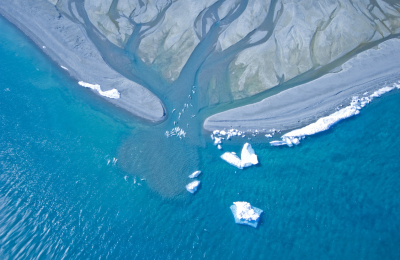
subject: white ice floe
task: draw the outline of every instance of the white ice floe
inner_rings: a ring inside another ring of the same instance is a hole
[[[221,142],[222,138],[218,137],[214,137],[214,145],[218,145],[222,143]]]
[[[65,66],[60,66],[61,68],[68,71],[68,68],[64,67]]]
[[[120,94],[117,89],[113,89],[106,91],[102,91],[100,85],[96,84],[92,84],[81,81],[79,81],[78,84],[86,88],[89,88],[98,91],[99,94],[106,97],[113,99],[118,99],[120,98]]]
[[[287,144],[285,141],[281,141],[277,140],[275,141],[271,141],[270,144],[272,146],[280,146],[287,145]]]
[[[247,167],[258,164],[258,160],[253,148],[252,147],[249,143],[245,143],[242,149],[241,156],[242,167]]]
[[[225,153],[221,155],[221,158],[230,164],[240,169],[242,169],[245,167],[247,167],[258,164],[258,161],[257,156],[254,152],[254,150],[249,143],[245,143],[242,149],[241,155],[241,159],[233,152],[225,152]]]
[[[222,148],[223,147],[219,144],[218,143],[217,147],[220,151]]]
[[[386,86],[376,91],[369,96],[365,96],[360,98],[358,96],[354,96],[349,106],[343,108],[328,116],[318,119],[316,122],[299,129],[294,130],[282,136],[282,141],[273,141],[269,143],[273,146],[287,145],[291,147],[300,143],[300,139],[304,138],[306,136],[313,135],[320,132],[328,130],[330,127],[344,119],[351,117],[360,113],[360,110],[373,100],[375,98],[377,98],[386,93],[391,91],[396,88],[400,89],[400,85],[395,83],[393,86]]]
[[[214,146],[215,145],[221,144],[223,139],[230,140],[232,137],[237,136],[242,136],[243,132],[240,131],[236,129],[231,129],[227,130],[214,130],[211,136],[211,138],[214,142]],[[258,133],[258,130],[256,130],[255,133]]]
[[[186,132],[182,129],[179,127],[175,127],[170,131],[166,131],[165,134],[167,137],[176,136],[180,138],[181,139],[186,136]]]
[[[193,172],[190,176],[189,174],[189,178],[194,178],[198,177],[201,173],[202,172],[198,170],[198,171]]]
[[[221,158],[230,164],[240,169],[243,169],[242,165],[241,160],[237,155],[231,152],[225,152],[225,153],[221,155]]]
[[[252,207],[250,203],[242,201],[237,201],[239,202],[233,202],[233,204],[230,208],[234,216],[236,224],[243,224],[252,226],[256,228],[258,224],[259,218],[263,211],[261,209],[254,207]]]
[[[187,192],[188,190],[191,193],[195,193],[197,191],[199,184],[200,186],[200,181],[196,180],[186,185]]]

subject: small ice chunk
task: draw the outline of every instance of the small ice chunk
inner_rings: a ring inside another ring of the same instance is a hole
[[[61,68],[68,71],[68,68],[64,67],[65,66],[61,66]]]
[[[217,147],[220,151],[222,148],[222,147],[219,143]]]
[[[222,130],[220,132],[221,135],[226,135],[226,131]]]
[[[270,144],[272,146],[281,146],[286,145],[288,144],[284,141],[271,141]]]
[[[202,172],[198,170],[198,171],[193,172],[190,176],[189,174],[189,178],[193,178],[191,179],[198,177],[201,173]]]
[[[241,201],[237,202],[233,202],[233,204],[230,208],[235,219],[235,223],[240,224],[248,225],[254,227],[255,229],[258,225],[259,218],[263,211],[261,209],[254,207],[252,207],[250,203]]]
[[[300,142],[298,138],[294,138],[291,140],[294,145],[296,145],[300,144]]]
[[[219,134],[219,130],[214,130],[213,133],[214,135],[218,135]]]
[[[215,137],[214,141],[214,145],[222,144],[221,143],[221,138],[217,137]]]
[[[174,128],[170,131],[166,131],[165,134],[167,137],[176,136],[180,138],[181,139],[186,136],[186,132],[182,129],[180,127],[176,127]]]
[[[272,135],[270,134],[266,134],[265,137],[270,138],[272,138]]]
[[[193,194],[194,193],[197,191],[199,184],[200,186],[200,181],[196,180],[186,185],[186,187],[187,191],[188,191]]]
[[[285,138],[283,139],[289,147],[292,147],[293,145],[290,139],[291,138]]]

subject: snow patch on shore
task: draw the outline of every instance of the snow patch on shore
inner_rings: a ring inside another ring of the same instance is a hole
[[[99,94],[106,97],[113,99],[118,99],[120,98],[120,94],[117,89],[114,89],[106,91],[102,91],[100,85],[96,84],[92,84],[81,81],[79,81],[78,84],[86,88],[89,88],[98,91]]]
[[[344,119],[351,117],[360,113],[360,110],[373,100],[374,98],[378,98],[382,95],[391,91],[396,88],[400,90],[400,81],[399,84],[395,83],[391,86],[386,86],[374,92],[373,94],[359,98],[358,96],[354,96],[349,106],[345,107],[330,115],[319,119],[316,122],[299,129],[294,130],[282,136],[282,141],[273,141],[269,143],[273,146],[277,146],[286,145],[290,147],[294,145],[298,145],[302,139],[306,136],[313,135],[320,132],[330,129],[330,127]],[[364,95],[368,95],[367,91]]]

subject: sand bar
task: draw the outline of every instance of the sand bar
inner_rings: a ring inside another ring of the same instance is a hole
[[[351,101],[353,96],[357,95],[361,96],[366,92],[372,92],[381,88],[387,84],[391,84],[400,80],[400,39],[393,38],[380,44],[375,48],[370,49],[359,54],[342,65],[336,72],[327,74],[313,81],[292,88],[281,92],[256,103],[233,109],[214,115],[206,119],[204,123],[204,128],[209,131],[234,128],[243,131],[250,129],[267,130],[275,128],[283,131],[295,129],[309,124],[316,121],[319,118],[330,114],[337,110],[341,105],[348,105]]]
[[[78,81],[81,81],[100,85],[103,91],[109,91],[115,88],[120,94],[120,98],[113,99],[100,95],[98,91],[92,91],[97,95],[136,116],[154,122],[158,122],[165,119],[165,109],[160,99],[144,87],[124,77],[106,64],[102,58],[100,53],[86,35],[84,28],[61,15],[51,3],[45,0],[26,1],[22,0],[4,0],[0,6],[0,14],[19,28],[29,37],[48,55],[74,78]]]

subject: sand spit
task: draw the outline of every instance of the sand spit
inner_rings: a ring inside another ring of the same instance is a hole
[[[165,119],[165,111],[162,102],[152,93],[144,87],[134,82],[127,79],[111,68],[105,63],[95,45],[89,40],[84,29],[77,24],[71,21],[60,14],[52,4],[45,0],[26,1],[22,0],[4,0],[0,6],[0,14],[19,28],[29,37],[48,55],[74,78],[78,81],[89,82],[95,82],[100,85],[103,91],[106,92],[115,89],[120,93],[120,98],[113,99],[100,95],[98,91],[93,90],[94,93],[117,106],[141,118],[154,122],[158,122]]]
[[[359,54],[355,57],[342,65],[335,73],[330,73],[322,77],[308,83],[294,87],[256,103],[223,112],[212,116],[206,119],[204,126],[205,130],[212,131],[218,129],[228,129],[232,128],[244,131],[248,129],[280,129],[281,131],[290,130],[302,127],[316,121],[318,118],[326,116],[333,113],[337,109],[348,104],[353,96],[359,96],[368,91],[372,93],[386,85],[397,82],[400,78],[400,39],[394,38],[379,44],[377,48],[370,49]]]

